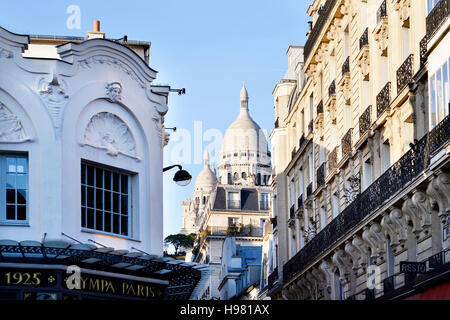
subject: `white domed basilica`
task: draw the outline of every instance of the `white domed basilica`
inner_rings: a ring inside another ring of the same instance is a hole
[[[180,232],[186,234],[194,233],[198,235],[194,249],[186,257],[186,261],[192,261],[209,265],[209,280],[203,282],[205,286],[199,285],[193,295],[203,299],[219,298],[223,299],[236,293],[228,292],[226,282],[233,288],[246,287],[245,283],[237,284],[232,272],[228,272],[230,252],[238,252],[244,256],[254,255],[254,264],[246,266],[246,270],[253,270],[247,275],[242,274],[240,278],[253,282],[260,279],[252,279],[261,273],[257,270],[260,266],[264,228],[269,222],[269,206],[271,195],[270,179],[271,175],[271,164],[266,137],[260,127],[250,116],[248,105],[248,94],[244,84],[240,94],[240,110],[237,118],[226,131],[223,141],[219,161],[217,178],[215,168],[211,168],[209,154],[205,151],[204,158],[204,167],[197,177],[192,198],[182,202],[183,227]]]

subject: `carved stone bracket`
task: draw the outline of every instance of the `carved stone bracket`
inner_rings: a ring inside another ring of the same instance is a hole
[[[402,22],[404,27],[409,27],[409,20],[411,12],[411,1],[409,0],[392,0],[393,6],[395,10],[399,12],[399,16]]]
[[[379,49],[382,56],[387,56],[387,52],[389,36],[388,23],[388,18],[386,17],[382,17],[380,22],[376,29],[374,31],[374,37],[378,44],[378,49]]]
[[[368,46],[364,46],[361,50],[359,54],[357,59],[358,67],[360,68],[362,77],[364,81],[369,81],[370,75],[370,55],[369,48]]]
[[[450,174],[443,172],[430,182],[427,188],[426,192],[429,197],[431,197],[430,201],[435,201],[440,209],[438,214],[441,220],[446,221],[448,215],[450,211]]]
[[[351,81],[350,77],[350,73],[346,72],[342,77],[339,83],[339,85],[342,91],[344,100],[346,104],[350,104],[351,92],[351,87],[350,83]]]
[[[413,194],[413,196],[409,198],[403,203],[402,210],[404,213],[408,215],[413,224],[413,232],[416,236],[417,239],[419,239],[422,232],[425,236],[429,233],[429,229],[431,226],[431,205],[429,199],[425,193],[418,191]]]

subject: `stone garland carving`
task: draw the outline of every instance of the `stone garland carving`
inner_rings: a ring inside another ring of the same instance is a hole
[[[63,116],[62,115],[64,106],[66,103],[69,97],[67,94],[67,85],[64,81],[59,79],[56,71],[53,71],[51,81],[47,81],[45,78],[41,78],[38,85],[39,89],[38,93],[45,103],[46,108],[50,115],[57,135],[61,134],[62,120]]]
[[[102,112],[93,116],[90,121],[85,130],[84,137],[84,144],[98,148],[107,150],[107,154],[111,156],[116,156],[120,153],[139,160],[136,153],[136,143],[128,127],[120,118],[113,114],[106,112]]]
[[[103,65],[103,64],[115,67],[121,70],[137,82],[140,88],[145,89],[146,86],[133,71],[130,70],[128,66],[116,59],[103,56],[99,55],[100,56],[93,56],[79,61],[78,64],[82,69],[92,68],[92,65],[99,64]]]
[[[4,142],[11,143],[17,143],[24,142],[30,140],[27,136],[21,122],[20,121],[15,114],[12,113],[4,104],[0,103],[0,143]]]

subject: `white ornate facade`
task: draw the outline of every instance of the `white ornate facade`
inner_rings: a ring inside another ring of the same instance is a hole
[[[64,234],[85,244],[92,240],[109,247],[128,250],[132,247],[151,254],[161,255],[163,251],[162,160],[163,147],[169,139],[164,130],[164,116],[168,110],[167,105],[169,87],[152,85],[157,73],[148,64],[147,49],[130,40],[128,47],[119,42],[102,39],[43,39],[14,34],[0,27],[0,147],[2,187],[0,214],[0,239],[29,240],[59,240],[70,241]],[[118,183],[116,177],[121,177],[121,190],[117,191],[115,186],[107,186],[110,173],[114,184]],[[96,172],[97,181],[92,188],[84,179],[92,179],[91,172]],[[4,183],[3,177],[15,177],[17,184]],[[9,196],[17,189],[18,197]],[[95,207],[91,209],[90,203],[95,203]]]

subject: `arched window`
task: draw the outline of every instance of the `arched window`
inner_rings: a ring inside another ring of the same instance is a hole
[[[234,175],[234,181],[237,181],[239,178],[239,176],[237,172],[235,172]]]
[[[231,173],[228,173],[228,184],[232,184],[232,177]]]
[[[261,175],[259,172],[257,175],[257,180],[256,184],[259,185],[261,185]]]
[[[242,172],[242,179],[244,179],[244,181],[247,177],[246,173],[244,172]]]

